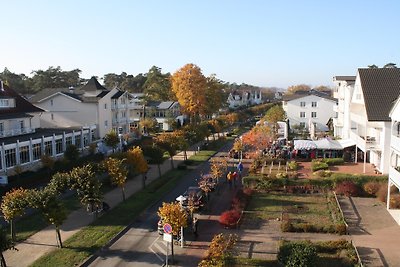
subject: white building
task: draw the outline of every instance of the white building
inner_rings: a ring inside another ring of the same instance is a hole
[[[93,77],[83,87],[76,89],[46,89],[41,91],[29,101],[47,111],[41,118],[41,125],[46,128],[91,127],[97,128],[96,134],[96,138],[102,138],[112,130],[122,134],[130,133],[130,125],[129,112],[130,104],[129,100],[130,96],[127,92],[122,91],[116,88],[109,90],[104,87]]]
[[[261,91],[234,91],[229,94],[227,102],[230,109],[236,109],[240,107],[245,107],[245,106],[262,104],[263,102],[262,95]]]
[[[333,118],[334,132],[334,136],[341,139],[345,140],[349,138],[350,126],[350,104],[354,89],[354,85],[356,76],[335,76],[333,79],[334,82],[333,97],[337,99],[337,103],[334,107],[335,117]]]
[[[303,128],[313,128],[317,131],[328,131],[327,122],[335,115],[333,108],[336,104],[336,99],[325,93],[320,92],[313,90],[305,92],[299,92],[295,94],[284,96],[282,106],[286,113],[289,123],[290,129],[294,126],[299,126]]]
[[[73,144],[77,146],[81,150],[88,146],[92,140],[94,129],[87,128],[73,129],[42,129],[40,123],[40,117],[46,114],[44,110],[33,105],[26,100],[13,90],[6,86],[0,81],[0,176],[3,178],[13,174],[13,171],[17,165],[23,170],[34,169],[41,166],[40,160],[43,155],[48,155],[55,158],[62,157],[68,145]],[[4,181],[2,178],[0,182]]]
[[[394,102],[400,94],[400,69],[394,68],[367,68],[358,70],[357,76],[355,81],[354,90],[350,106],[350,138],[356,143],[356,155],[358,150],[362,151],[361,156],[365,164],[367,162],[374,164],[377,170],[385,174],[389,172],[389,167],[391,128],[391,120],[389,114]]]

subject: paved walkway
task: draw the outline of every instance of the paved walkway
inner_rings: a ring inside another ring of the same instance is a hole
[[[21,267],[28,266],[42,256],[51,251],[57,249],[56,242],[55,231],[54,226],[48,226],[48,227],[40,231],[29,238],[25,241],[16,245],[17,251],[13,250],[9,250],[3,253],[8,267]],[[85,208],[80,209],[72,212],[61,226],[61,235],[63,242],[76,233],[83,227],[93,222],[94,217],[87,212]],[[142,189],[141,174],[132,179],[128,180],[125,189],[126,196],[127,198]],[[104,195],[104,201],[106,202],[113,208],[122,201],[121,191],[119,188],[115,188]],[[157,165],[150,165],[150,169],[147,175],[147,184],[158,178],[159,174]],[[170,159],[166,161],[160,166],[162,175],[171,169]],[[175,156],[174,157],[174,166],[177,166],[183,159],[183,152],[182,152]],[[187,151],[187,156],[189,157],[195,153],[195,148],[190,151]]]
[[[349,226],[349,233],[360,254],[364,266],[400,266],[400,253],[397,251],[400,246],[400,227],[391,216],[387,210],[385,204],[374,198],[370,198],[348,197],[340,196],[339,201],[346,220]]]

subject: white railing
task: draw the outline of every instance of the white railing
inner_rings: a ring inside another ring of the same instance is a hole
[[[391,142],[390,140],[391,147],[398,151],[400,151],[400,137],[397,135],[392,135],[391,138]]]

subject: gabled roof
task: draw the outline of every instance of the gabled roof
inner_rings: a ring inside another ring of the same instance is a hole
[[[101,91],[108,90],[99,83],[95,77],[91,77],[91,78],[84,86],[80,88],[80,90],[85,91]]]
[[[146,107],[151,107],[162,110],[170,109],[176,102],[172,101],[162,101],[164,102],[156,101],[149,101],[146,105]]]
[[[337,99],[336,99],[332,97],[328,94],[326,93],[314,90],[309,90],[311,91],[299,91],[294,94],[290,95],[284,95],[283,97],[283,101],[289,101],[313,95],[326,99],[337,102]]]
[[[15,99],[15,107],[11,108],[1,108],[0,111],[1,115],[12,115],[21,116],[22,114],[36,112],[44,112],[44,110],[32,104],[24,98],[17,93],[17,92],[5,85],[0,81],[0,97],[3,98],[11,98]]]
[[[122,91],[118,90],[117,93],[116,93],[110,98],[113,99],[117,99],[122,95],[124,94],[124,91]]]
[[[390,121],[389,113],[392,106],[400,94],[400,68],[366,68],[364,69],[358,69],[364,100],[368,121]]]

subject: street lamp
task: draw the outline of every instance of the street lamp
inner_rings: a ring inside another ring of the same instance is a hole
[[[183,201],[187,200],[187,198],[181,195],[175,199],[180,202],[181,207],[183,210]],[[183,230],[184,232],[183,226],[181,226],[181,246],[183,249],[184,245],[184,234]]]

